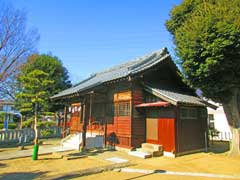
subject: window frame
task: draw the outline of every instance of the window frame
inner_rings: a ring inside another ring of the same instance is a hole
[[[131,102],[129,101],[117,101],[119,102],[114,102],[114,117],[127,117],[131,116]]]
[[[191,107],[180,107],[180,119],[189,119],[194,120],[198,119],[198,115],[197,108]],[[183,115],[183,111],[187,111],[185,112],[186,114],[187,115]]]

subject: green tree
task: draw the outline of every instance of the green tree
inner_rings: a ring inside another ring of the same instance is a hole
[[[70,82],[67,69],[62,65],[62,63],[57,57],[43,54],[44,55],[33,54],[35,55],[30,56],[27,61],[23,66],[21,69],[21,73],[26,75],[27,74],[35,69],[41,70],[42,71],[48,73],[48,77],[54,82],[49,86],[45,86],[44,89],[48,94],[48,98],[45,100],[44,109],[45,112],[53,112],[58,109],[61,108],[61,105],[55,103],[57,102],[52,102],[49,97],[67,88],[71,87],[71,82]]]
[[[204,96],[222,104],[233,134],[233,139],[231,145],[230,155],[240,155],[239,145],[240,125],[240,15],[240,0],[185,0],[179,5],[174,7],[171,11],[170,18],[166,23],[167,28],[173,36],[173,39],[176,46],[176,53],[182,65],[184,79],[193,87],[201,89]]]
[[[45,103],[49,96],[49,93],[45,90],[46,88],[45,87],[49,86],[54,82],[51,80],[49,80],[49,74],[40,70],[36,69],[34,70],[33,70],[27,74],[21,74],[18,79],[19,79],[23,88],[21,92],[18,93],[16,97],[21,100],[22,100],[23,104],[22,102],[20,109],[21,112],[28,111],[33,109],[34,117],[34,131],[35,129],[34,149],[33,160],[37,159],[38,149],[38,134],[37,125],[39,112],[41,112],[41,107],[44,107]]]

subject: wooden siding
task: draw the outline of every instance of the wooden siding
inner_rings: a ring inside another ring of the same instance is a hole
[[[70,125],[70,133],[74,133],[79,132],[82,130],[81,118],[80,117],[81,112],[80,103],[75,103],[71,105],[71,110],[70,114],[71,112]]]
[[[132,129],[132,144],[130,144],[134,147],[140,147],[142,143],[146,142],[146,127],[145,112],[141,110],[136,108],[135,106],[144,102],[144,95],[141,86],[136,83],[134,83],[132,89],[132,123],[131,121]]]
[[[203,107],[190,107],[192,108],[196,108],[198,113],[197,114],[197,118],[195,119],[181,119],[180,114],[180,108],[178,108],[178,123],[177,128],[178,126],[177,134],[178,132],[177,138],[178,136],[178,141],[177,145],[178,145],[177,151],[178,153],[182,153],[198,149],[202,149],[205,148],[205,136],[204,134],[207,130],[207,117],[203,117],[200,115],[200,111],[206,109]]]

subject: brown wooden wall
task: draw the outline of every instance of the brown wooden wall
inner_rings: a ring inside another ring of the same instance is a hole
[[[142,143],[146,142],[146,127],[145,112],[136,108],[135,106],[144,102],[144,95],[143,90],[140,85],[136,82],[134,82],[132,88],[132,127],[132,144],[130,144],[134,147],[140,147]]]
[[[80,120],[81,109],[79,109],[80,107],[80,103],[75,103],[71,105],[71,112],[68,112],[71,114],[70,121],[70,133],[74,133],[79,132],[82,130],[81,118]]]
[[[205,113],[206,109],[205,107],[189,107],[191,108],[195,108],[197,111],[197,119],[184,119],[180,117],[180,108],[185,106],[182,106],[178,107],[178,113],[177,132],[177,153],[191,152],[191,151],[205,148],[205,133],[207,130],[207,116],[205,116],[206,112]],[[203,113],[201,116],[201,112]]]
[[[107,108],[105,108],[105,113],[104,111],[105,116],[104,118],[107,122],[106,130],[108,143],[111,144],[112,138],[113,136],[114,138],[114,144],[121,147],[130,148],[132,147],[132,138],[131,140],[132,134],[131,136],[132,127],[131,120],[132,122],[131,114],[131,110],[129,115],[127,116],[117,116],[113,114],[109,113]],[[101,102],[103,106],[108,104],[113,105],[113,108],[115,108],[115,105],[122,102],[126,102],[132,104],[132,95],[130,85],[131,84],[127,81],[128,82],[121,82],[110,85],[106,88],[105,98],[103,101],[103,97]],[[104,123],[96,125],[88,126],[88,132],[92,132],[105,134],[104,133]],[[98,97],[95,97],[95,102],[99,102]],[[115,109],[113,109],[114,113]]]

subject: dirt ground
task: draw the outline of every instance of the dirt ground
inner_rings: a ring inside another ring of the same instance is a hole
[[[106,160],[106,158],[117,157],[128,160],[133,165],[128,168],[144,169],[179,172],[207,173],[236,176],[240,178],[240,158],[232,158],[228,157],[226,151],[228,150],[222,148],[222,143],[215,143],[216,147],[215,149],[210,149],[211,152],[207,153],[197,153],[183,156],[176,158],[171,158],[161,157],[146,159],[142,159],[130,156],[125,152],[111,151],[92,153],[87,157],[79,159],[69,160],[62,159],[55,154],[40,156],[38,161],[32,161],[31,158],[23,158],[0,161],[0,180],[3,179],[44,179],[48,178],[53,179],[56,177],[62,177],[76,172],[80,172],[84,169],[101,167],[106,165],[110,165],[115,163]],[[211,179],[213,180],[222,178],[186,176],[159,174],[148,174],[132,173],[107,171],[102,173],[82,177],[74,176],[75,179],[95,179],[102,180],[109,179],[113,180],[128,179],[162,179],[160,180],[168,179],[172,180],[175,179],[180,180],[182,179],[187,180],[193,179],[202,180]],[[74,152],[65,152],[69,154]],[[63,178],[66,179],[72,179],[74,178]]]
[[[54,138],[50,139],[43,139],[39,140],[39,142],[41,146],[45,146],[60,145],[60,143],[61,139],[59,138]],[[9,152],[19,150],[20,146],[19,148],[19,145],[12,144],[4,145],[0,144],[0,153],[3,152]],[[28,144],[24,146],[25,151],[26,150],[31,149],[33,149],[33,142],[32,144]]]

